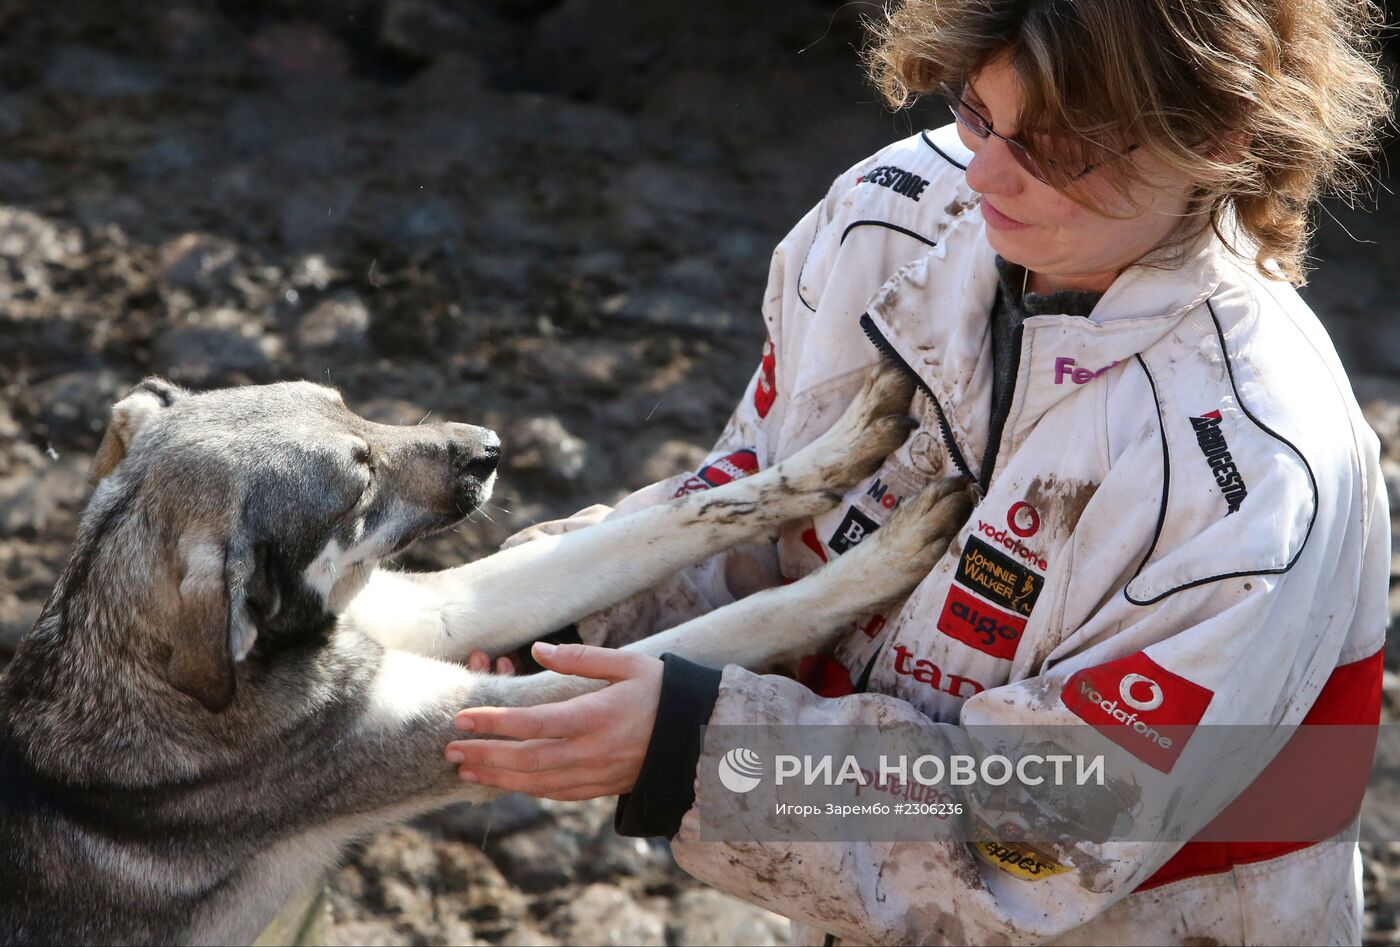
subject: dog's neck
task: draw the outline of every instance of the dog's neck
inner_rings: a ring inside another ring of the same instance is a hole
[[[168,703],[189,700],[167,686],[158,669],[169,646],[155,630],[169,627],[180,582],[170,555],[148,536],[138,536],[128,494],[100,490],[84,515],[72,553],[38,619],[0,680],[0,712],[9,731],[38,765],[53,772],[72,772],[88,754],[83,750],[93,739],[112,745],[115,730],[141,720],[169,721]]]

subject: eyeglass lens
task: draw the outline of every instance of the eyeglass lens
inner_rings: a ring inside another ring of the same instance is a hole
[[[960,92],[945,86],[943,90],[956,119],[978,138],[984,140],[990,136],[995,136],[1006,144],[1014,160],[1028,172],[1043,183],[1048,183],[1036,160],[1021,143],[993,131],[990,122],[964,101]]]

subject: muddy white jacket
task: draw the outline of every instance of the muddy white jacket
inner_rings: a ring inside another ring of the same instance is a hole
[[[788,528],[774,548],[746,548],[694,568],[649,598],[584,626],[585,638],[620,640],[726,603],[738,595],[807,574],[860,541],[929,479],[962,473],[979,482],[985,494],[946,557],[899,609],[858,622],[830,658],[808,662],[807,673],[827,696],[788,678],[726,668],[710,723],[812,724],[911,722],[948,728],[1018,723],[1079,726],[1086,749],[1112,739],[1142,768],[1127,778],[1166,793],[1175,771],[1220,774],[1218,792],[1242,796],[1278,746],[1220,761],[1191,760],[1192,740],[1158,738],[1156,726],[1375,724],[1378,714],[1390,562],[1390,523],[1378,449],[1326,333],[1290,286],[1262,278],[1211,238],[1173,267],[1133,267],[1117,279],[1088,317],[1040,315],[1025,320],[1012,403],[998,443],[988,443],[992,374],[989,324],[998,278],[976,197],[964,178],[967,156],[951,126],[896,143],[851,169],[776,248],[763,311],[769,337],[759,369],[705,467],[631,495],[617,513],[749,474],[794,452],[830,426],[880,357],[899,359],[919,380],[914,409],[922,427],[834,512]],[[1353,812],[1340,812],[1341,831],[1328,842],[1105,842],[1049,852],[987,838],[972,842],[769,844],[705,842],[697,805],[673,841],[676,860],[696,877],[796,920],[799,942],[821,943],[825,935],[860,943],[1358,943],[1360,892]]]

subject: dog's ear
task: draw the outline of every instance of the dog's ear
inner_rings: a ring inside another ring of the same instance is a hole
[[[111,409],[109,424],[88,472],[88,483],[95,486],[112,471],[123,458],[136,435],[155,414],[168,407],[189,392],[153,375],[141,382]]]
[[[256,554],[242,539],[235,537],[222,545],[211,540],[181,541],[180,550],[183,569],[179,587],[179,606],[166,678],[171,686],[196,699],[214,714],[222,711],[232,702],[235,691],[235,665],[246,657],[256,640],[257,628],[249,610],[249,595],[260,580]]]

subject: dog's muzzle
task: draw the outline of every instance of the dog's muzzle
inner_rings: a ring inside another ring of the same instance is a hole
[[[483,482],[496,470],[500,455],[500,441],[496,433],[486,428],[468,424],[448,423],[446,427],[450,436],[449,455],[453,476],[457,479],[473,478]]]
[[[484,501],[488,493],[488,484],[499,463],[501,443],[495,432],[483,427],[458,423],[447,423],[446,427],[449,437],[449,459],[454,492],[460,505],[475,506]]]

